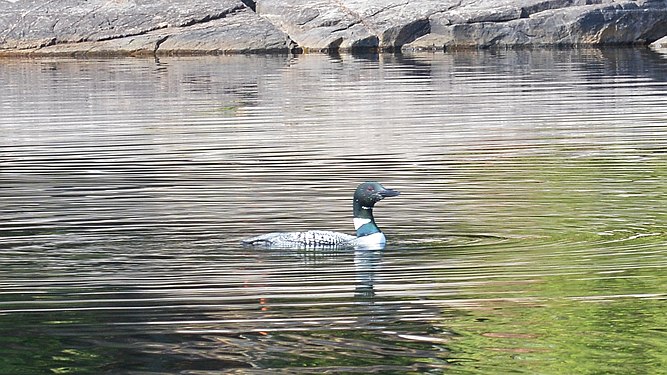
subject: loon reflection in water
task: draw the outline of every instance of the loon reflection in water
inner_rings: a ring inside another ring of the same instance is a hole
[[[399,195],[398,191],[386,188],[377,182],[364,182],[358,186],[354,194],[353,204],[354,224],[356,231],[356,236],[331,231],[313,230],[302,232],[275,232],[262,235],[243,240],[242,244],[249,246],[254,246],[268,248],[345,248],[368,249],[383,249],[386,242],[385,236],[375,223],[372,210],[375,204],[386,197],[391,197]]]

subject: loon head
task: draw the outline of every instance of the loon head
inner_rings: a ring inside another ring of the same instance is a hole
[[[387,197],[391,197],[399,195],[400,191],[385,188],[379,182],[364,182],[357,187],[354,196],[354,201],[359,203],[362,207],[371,208],[375,205],[374,204]]]
[[[358,186],[355,192],[354,197],[353,211],[354,215],[354,223],[358,238],[381,232],[375,223],[372,211],[375,204],[386,197],[391,197],[399,195],[399,191],[385,188],[379,182],[364,182]]]

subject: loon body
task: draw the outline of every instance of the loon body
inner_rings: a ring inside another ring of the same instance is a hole
[[[386,188],[376,182],[364,182],[358,186],[354,194],[353,205],[354,223],[356,231],[356,236],[331,231],[313,230],[302,232],[274,232],[247,239],[241,242],[245,245],[272,248],[366,248],[379,249],[383,248],[386,242],[385,236],[377,226],[374,219],[372,211],[375,204],[386,197],[391,197],[399,195],[398,191]]]

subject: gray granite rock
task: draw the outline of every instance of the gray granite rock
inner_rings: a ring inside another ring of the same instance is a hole
[[[265,18],[280,28],[294,40],[297,45],[306,50],[318,50],[347,49],[366,47],[376,47],[378,43],[378,38],[368,25],[363,22],[361,15],[341,5],[335,0],[288,0],[284,1],[257,1],[256,10],[260,16]]]
[[[667,34],[667,0],[411,0],[159,0],[0,0],[0,54],[169,54],[287,52],[297,48],[307,51],[350,49],[408,50],[462,48],[497,48],[556,45],[561,46],[651,43]]]
[[[264,19],[260,18],[253,12],[248,10],[236,13],[233,17],[221,19],[205,23],[188,28],[186,32],[174,33],[160,43],[157,52],[161,54],[202,53],[231,53],[276,52],[286,52],[292,47],[292,43],[288,36]]]
[[[524,0],[517,2],[508,2],[501,7],[502,11],[490,14],[487,9],[474,5],[458,8],[452,11],[435,14],[430,18],[431,33],[409,44],[404,45],[403,49],[419,49],[476,48],[538,46],[569,46],[592,45],[637,44],[654,41],[667,33],[667,1],[630,1],[592,0],[580,1],[554,0],[541,2]]]
[[[164,1],[114,0],[62,0],[56,1],[20,0],[15,3],[0,4],[0,50],[44,54],[94,54],[211,53],[267,51],[289,51],[292,43],[288,36],[252,11],[241,0],[206,0],[202,1],[180,0]]]
[[[444,11],[456,6],[459,2],[451,0],[440,1],[424,0],[378,0],[374,1],[356,0],[321,0],[317,1],[301,0],[257,0],[257,11],[260,16],[265,17],[288,34],[298,45],[307,50],[327,50],[339,48],[370,47],[393,50],[430,32],[429,16],[434,13]]]
[[[650,47],[653,49],[663,53],[667,53],[667,36],[664,37],[650,44]]]

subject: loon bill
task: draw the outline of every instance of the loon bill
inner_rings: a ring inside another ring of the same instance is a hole
[[[249,246],[255,246],[269,248],[353,248],[383,249],[386,242],[385,236],[375,223],[372,210],[375,204],[386,197],[399,196],[399,191],[385,188],[379,182],[364,182],[357,187],[353,199],[353,219],[356,232],[356,236],[349,235],[344,233],[320,230],[311,230],[303,232],[275,232],[262,235],[243,240],[242,244]]]

